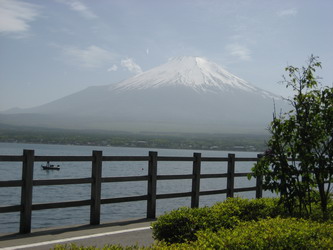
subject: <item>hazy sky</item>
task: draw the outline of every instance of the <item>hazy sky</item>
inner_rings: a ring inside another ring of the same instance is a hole
[[[276,93],[286,95],[285,87],[278,84],[282,77],[286,65],[302,66],[311,54],[319,56],[324,68],[318,73],[324,78],[323,83],[331,86],[333,81],[333,0],[327,0],[189,0],[42,0],[0,0],[0,110],[16,107],[30,107],[46,103],[83,89],[89,86],[115,83],[141,72],[164,63],[171,57],[186,55],[204,57],[219,64],[232,73],[257,86]]]

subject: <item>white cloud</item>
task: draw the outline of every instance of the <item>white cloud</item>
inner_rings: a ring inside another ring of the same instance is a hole
[[[277,14],[279,17],[292,16],[296,16],[298,13],[298,11],[294,8],[290,9],[287,9],[277,12]]]
[[[226,46],[225,48],[229,54],[243,61],[247,61],[251,60],[251,51],[246,47],[236,43],[234,43]]]
[[[67,5],[73,10],[79,13],[84,17],[88,19],[93,19],[98,17],[88,8],[88,7],[78,0],[58,0],[58,1],[63,3]]]
[[[131,72],[134,73],[138,74],[143,72],[142,71],[141,67],[137,64],[136,64],[132,58],[129,58],[121,60],[121,66],[125,68]]]
[[[66,56],[70,59],[71,63],[81,67],[88,68],[97,68],[102,67],[107,63],[108,63],[113,60],[114,60],[115,56],[114,54],[108,51],[97,46],[92,45],[88,47],[83,49],[75,47],[67,47],[63,48],[63,51]]]
[[[108,72],[117,71],[118,69],[117,65],[113,64],[115,65],[113,65],[107,70]]]
[[[28,23],[36,19],[39,14],[38,11],[38,6],[36,5],[16,0],[0,0],[0,33],[23,33],[28,31],[30,27]]]

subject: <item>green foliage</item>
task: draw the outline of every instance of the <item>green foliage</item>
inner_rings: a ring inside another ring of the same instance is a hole
[[[311,56],[307,66],[300,69],[292,66],[286,68],[289,78],[284,78],[287,87],[291,87],[295,93],[294,97],[289,101],[293,109],[286,113],[282,114],[278,117],[274,112],[273,120],[270,126],[271,137],[267,144],[269,148],[259,162],[253,167],[254,176],[263,176],[263,185],[264,189],[280,193],[281,201],[290,214],[296,213],[295,209],[297,208],[297,213],[303,216],[311,216],[312,212],[312,206],[316,200],[315,190],[319,191],[319,201],[321,206],[323,217],[327,219],[328,214],[327,207],[333,176],[333,88],[319,88],[318,79],[314,75],[317,68],[322,67],[317,57]]]
[[[83,247],[72,244],[56,246],[55,250],[90,250],[101,249],[105,250],[132,249],[203,249],[314,249],[333,249],[333,225],[332,221],[322,223],[314,221],[294,218],[284,218],[283,208],[279,204],[279,199],[275,198],[265,198],[252,200],[237,198],[230,198],[225,201],[218,203],[211,207],[198,208],[192,209],[184,207],[170,212],[158,218],[156,222],[152,224],[153,234],[158,241],[148,247],[141,247],[137,245],[124,247],[120,245],[107,245],[103,248],[89,247]],[[333,202],[329,202],[328,207],[332,217],[333,213]],[[314,219],[320,207],[314,207]]]
[[[282,209],[279,205],[279,200],[275,198],[271,198],[251,199],[253,200],[238,198],[229,198],[223,202],[219,202],[214,205],[209,209],[210,215],[207,224],[209,229],[216,231],[222,228],[233,228],[242,221],[246,221],[257,220],[263,218],[272,217],[276,217],[282,213]]]
[[[183,207],[176,210],[174,210],[159,217],[156,222],[152,223],[153,235],[154,238],[160,240],[165,240],[166,242],[175,243],[184,242],[188,240],[191,241],[196,240],[195,233],[200,230],[206,228],[206,222],[209,217],[209,210],[207,207],[203,208],[194,208],[194,209]]]
[[[121,245],[105,245],[104,247],[100,248],[98,248],[94,246],[79,246],[75,244],[71,243],[73,244],[57,245],[55,246],[54,250],[138,250],[149,249],[145,247],[141,247],[137,245],[131,246],[127,246],[125,247]]]
[[[205,230],[197,233],[197,241],[193,242],[183,243],[168,245],[164,243],[158,243],[152,246],[152,249],[239,249],[333,249],[333,224],[313,222],[309,221],[292,218],[285,219],[278,217],[276,218],[262,219],[255,222],[243,222],[233,229],[227,229],[223,228],[217,232],[213,232],[212,230]]]
[[[254,222],[243,222],[233,229],[232,230],[223,228],[217,232],[214,232],[210,230],[202,231],[197,234],[198,240],[190,244],[188,249],[332,249],[333,245],[333,224],[325,224],[292,218],[285,219],[279,218],[264,219]]]
[[[282,210],[278,204],[278,199],[271,198],[267,198],[252,200],[237,198],[230,198],[225,201],[218,203],[211,207],[198,208],[192,209],[184,207],[176,210],[174,210],[159,217],[157,221],[152,224],[153,234],[155,239],[169,243],[179,243],[196,240],[196,231],[209,229],[216,232],[222,228],[233,228],[243,221],[257,220],[261,218],[274,217],[280,214]]]
[[[57,245],[52,249],[57,250],[94,250],[98,249],[105,250],[119,250],[126,249],[119,245],[106,246],[102,248],[97,248],[93,246],[89,246],[85,247],[83,246],[79,246],[75,244],[68,244],[64,245]],[[130,249],[134,249],[132,248],[127,248]]]

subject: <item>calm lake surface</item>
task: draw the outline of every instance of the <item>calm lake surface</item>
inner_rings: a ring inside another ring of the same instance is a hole
[[[257,157],[257,152],[244,152],[165,149],[132,148],[116,147],[81,146],[63,145],[27,144],[9,143],[0,143],[0,155],[22,155],[24,149],[35,150],[35,155],[78,156],[91,156],[93,150],[102,150],[104,156],[147,156],[150,151],[157,151],[159,156],[193,156],[194,152],[202,153],[202,157],[225,157],[230,153],[235,153],[237,157]],[[90,210],[89,206],[69,208],[32,211],[32,229],[69,225],[89,224]],[[49,186],[39,186],[33,188],[33,203],[44,203],[90,199],[90,184],[81,184],[77,185]],[[34,179],[50,179],[83,178],[91,176],[91,162],[51,162],[62,166],[60,171],[43,171],[38,161],[34,167]],[[113,204],[101,205],[101,223],[133,218],[144,218],[146,214],[146,201]],[[103,162],[102,177],[121,176],[134,176],[147,175],[148,167],[148,162]],[[123,183],[102,183],[102,198],[110,198],[143,195],[147,194],[147,182],[125,182]],[[184,192],[191,192],[191,180],[163,180],[157,182],[157,194]],[[192,174],[192,162],[158,162],[158,174]],[[22,163],[10,162],[0,162],[0,181],[9,180],[20,180],[22,176]],[[182,206],[190,206],[190,197],[178,198],[157,200],[157,216]],[[0,213],[0,233],[19,232],[19,213]],[[9,188],[0,188],[0,206],[16,205],[20,204],[20,187],[11,187]],[[226,188],[226,179],[202,179],[200,186],[200,191],[222,189]],[[214,163],[202,162],[201,173],[225,173],[227,168],[227,162]],[[225,200],[225,194],[220,195],[200,196],[200,206],[212,205],[217,202]],[[236,172],[249,172],[254,162],[236,162]],[[249,180],[244,177],[236,179],[235,187],[242,187],[255,186],[255,180]],[[236,193],[238,197],[254,198],[256,192]]]

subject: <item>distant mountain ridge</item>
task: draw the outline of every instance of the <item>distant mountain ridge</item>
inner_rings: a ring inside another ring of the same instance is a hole
[[[94,86],[52,102],[31,109],[21,110],[5,115],[1,115],[1,120],[8,124],[22,124],[30,126],[44,126],[58,128],[96,129],[132,131],[179,132],[231,133],[248,132],[264,133],[267,126],[272,117],[273,107],[273,99],[277,106],[284,105],[280,97],[252,85],[228,72],[217,64],[200,57],[191,57],[187,56],[174,58],[159,66],[118,83],[102,86]]]

